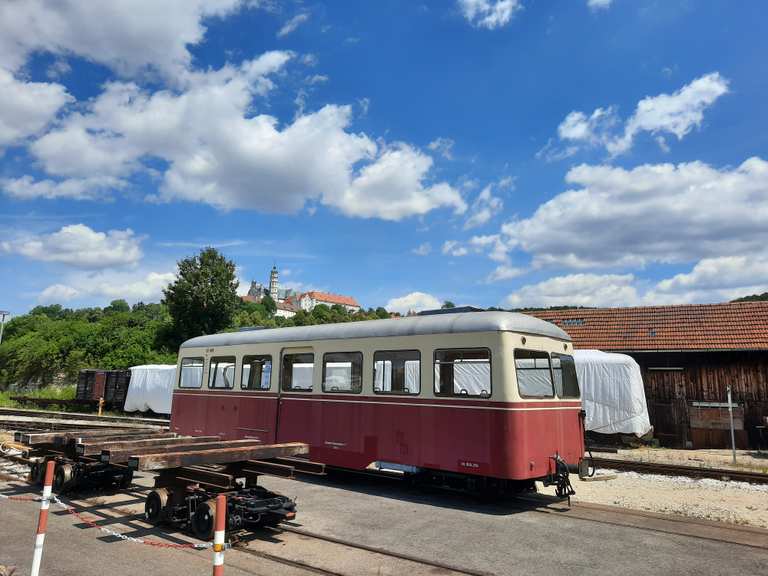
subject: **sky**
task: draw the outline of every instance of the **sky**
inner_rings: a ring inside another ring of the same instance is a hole
[[[355,296],[364,307],[384,306],[399,312],[435,307],[446,299],[461,305],[516,307],[565,305],[626,306],[723,301],[768,290],[768,81],[766,71],[768,3],[750,1],[636,0],[474,0],[346,2],[282,0],[13,0],[0,4],[0,308],[19,315],[37,305],[102,306],[119,297],[131,303],[159,301],[180,260],[212,245],[235,262],[243,293],[252,280],[267,282],[271,265],[278,265],[282,285],[301,291],[313,289]]]

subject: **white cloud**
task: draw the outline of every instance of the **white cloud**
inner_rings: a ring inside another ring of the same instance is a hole
[[[440,308],[441,304],[440,300],[430,294],[421,292],[412,292],[403,296],[391,299],[386,303],[385,308],[391,312],[398,312],[405,315],[409,312],[418,312],[423,310]]]
[[[14,240],[0,242],[0,249],[5,252],[18,254],[34,260],[61,263],[71,266],[85,268],[107,268],[135,264],[142,258],[141,243],[143,238],[137,237],[131,229],[98,232],[83,224],[63,226],[59,231],[49,234],[22,237]]]
[[[428,149],[434,152],[438,152],[446,159],[453,160],[452,151],[455,141],[449,138],[439,137],[434,140],[428,144]]]
[[[612,0],[588,0],[587,4],[590,9],[593,10],[608,9],[614,1]]]
[[[582,306],[626,306],[638,303],[638,294],[634,285],[635,277],[631,274],[618,275],[614,274],[605,275],[591,274],[574,274],[547,279],[538,283],[524,286],[511,294],[505,299],[504,304],[510,307],[545,307],[565,305]]]
[[[318,74],[306,77],[306,83],[310,85],[315,85],[325,83],[329,81],[329,77],[326,75]]]
[[[489,29],[490,30],[502,27],[508,24],[516,13],[522,9],[522,3],[518,0],[458,0],[458,5],[464,17],[472,26]]]
[[[446,255],[457,257],[465,256],[469,253],[468,249],[459,242],[450,240],[451,241],[445,241],[442,247],[442,253]]]
[[[28,200],[38,198],[52,199],[59,198],[67,198],[81,200],[91,200],[108,196],[110,191],[124,188],[126,183],[114,177],[72,178],[59,181],[48,179],[35,181],[31,176],[23,176],[16,179],[8,179],[0,180],[0,189],[8,195],[21,200]]]
[[[64,56],[72,54],[106,65],[124,75],[133,75],[151,69],[159,72],[169,78],[179,78],[190,66],[193,58],[187,47],[203,41],[206,29],[202,23],[206,18],[227,16],[243,6],[257,4],[240,0],[167,0],[161,3],[154,0],[111,0],[107,2],[94,2],[86,0],[25,0],[0,3],[0,66],[14,71],[22,66],[30,54],[36,51],[45,51]]]
[[[503,201],[491,193],[492,186],[488,185],[481,192],[473,203],[469,211],[469,216],[464,224],[464,229],[466,230],[482,226],[488,222],[503,209]]]
[[[581,268],[600,266],[643,266],[649,263],[683,263],[705,258],[760,252],[768,240],[768,162],[754,156],[737,167],[719,169],[700,162],[673,164],[642,165],[630,170],[609,166],[580,165],[568,171],[566,181],[575,187],[558,195],[540,206],[531,217],[510,222],[502,226],[503,243],[509,249],[520,249],[532,255],[534,266],[553,264]]]
[[[417,247],[412,250],[412,254],[413,253],[420,256],[426,256],[430,254],[432,250],[432,245],[428,242],[424,242]]]
[[[52,303],[75,300],[88,303],[105,304],[114,299],[124,299],[130,303],[141,301],[148,302],[158,302],[162,297],[162,290],[177,277],[175,272],[148,272],[144,271],[132,272],[124,272],[104,271],[95,273],[73,275],[61,283],[54,284],[44,289],[37,298],[42,303]]]
[[[280,29],[277,33],[277,37],[283,37],[288,35],[295,31],[297,28],[309,20],[310,14],[305,12],[296,15],[286,22]]]
[[[252,115],[253,97],[265,94],[273,87],[268,76],[280,70],[292,56],[288,52],[270,52],[236,67],[228,66],[212,71],[189,74],[187,88],[180,92],[161,90],[150,94],[132,83],[113,82],[81,112],[71,114],[56,128],[32,144],[30,150],[48,174],[69,179],[123,179],[148,169],[144,163],[150,157],[167,161],[156,200],[167,201],[178,199],[209,204],[221,209],[252,209],[275,212],[296,212],[308,201],[318,201],[349,216],[397,220],[447,206],[460,214],[467,208],[459,192],[445,182],[429,183],[433,158],[405,143],[380,144],[364,134],[347,131],[352,119],[351,107],[328,105],[315,112],[299,115],[293,122],[282,127],[277,119],[265,114]],[[49,183],[39,195],[56,195]],[[71,196],[85,194],[78,188]]]
[[[54,83],[30,82],[21,81],[15,78],[12,73],[0,67],[0,98],[2,102],[0,106],[0,149],[6,146],[20,142],[26,138],[34,135],[43,129],[55,118],[58,111],[66,104],[74,100],[62,85]]]
[[[671,94],[662,94],[640,100],[633,114],[624,124],[623,129],[615,130],[620,123],[615,107],[597,108],[589,115],[579,111],[571,111],[558,127],[558,139],[562,146],[557,145],[551,139],[535,156],[552,162],[572,156],[582,147],[603,148],[613,157],[628,152],[632,147],[637,136],[644,132],[651,133],[664,152],[669,150],[664,134],[675,135],[679,141],[703,122],[704,111],[729,91],[728,81],[715,71],[698,78]]]
[[[488,282],[494,282],[507,280],[515,278],[524,274],[528,271],[523,268],[511,266],[506,264],[500,264],[489,275],[486,280]]]

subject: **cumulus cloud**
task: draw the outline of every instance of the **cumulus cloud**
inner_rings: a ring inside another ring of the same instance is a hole
[[[505,264],[499,264],[488,276],[486,280],[488,282],[495,282],[513,279],[526,273],[527,270],[524,268],[512,266]]]
[[[466,230],[482,226],[488,222],[503,209],[503,201],[492,194],[492,187],[489,185],[484,188],[473,203],[469,211],[469,216],[464,224],[464,229]]]
[[[0,243],[0,249],[5,252],[18,254],[30,259],[47,262],[54,262],[82,268],[106,268],[136,264],[142,257],[141,244],[142,238],[136,236],[131,229],[98,232],[83,224],[76,224],[63,227],[55,233],[24,237]]]
[[[251,115],[254,98],[266,94],[273,86],[269,76],[283,68],[292,55],[286,52],[270,52],[248,62],[211,71],[190,73],[185,90],[148,92],[133,83],[113,82],[81,112],[72,113],[56,128],[34,142],[29,149],[47,173],[65,180],[38,184],[38,196],[82,196],[93,193],[93,188],[84,188],[83,182],[123,180],[146,169],[145,160],[158,157],[168,163],[156,195],[150,199],[161,201],[182,200],[205,203],[224,210],[245,209],[287,213],[299,211],[307,201],[318,201],[349,216],[397,220],[447,206],[460,214],[467,209],[460,193],[446,182],[431,182],[432,157],[405,143],[387,144],[348,130],[352,119],[351,107],[327,105],[315,112],[299,115],[292,123],[281,126],[277,118],[266,114]],[[32,181],[16,182],[16,187],[32,195]]]
[[[694,129],[702,125],[705,110],[712,106],[718,99],[729,91],[729,82],[715,71],[696,79],[673,93],[647,97],[639,101],[632,116],[619,128],[621,122],[615,107],[597,108],[590,115],[580,111],[571,111],[558,127],[558,144],[552,139],[536,154],[537,158],[554,161],[570,157],[583,148],[604,148],[612,158],[629,151],[640,134],[646,132],[652,135],[664,152],[669,150],[664,134],[672,135],[681,140]]]
[[[535,284],[526,285],[506,297],[504,304],[508,307],[546,307],[563,305],[586,306],[626,306],[638,303],[638,294],[634,285],[635,277],[631,274],[618,275],[614,274],[605,275],[591,274],[573,274],[564,276],[554,277]]]
[[[432,250],[432,245],[428,242],[424,242],[417,247],[412,250],[412,254],[413,253],[420,256],[426,256],[430,254]]]
[[[614,0],[587,0],[587,4],[590,9],[594,11],[596,10],[607,9],[610,7]]]
[[[2,105],[0,105],[0,150],[4,147],[20,142],[44,129],[56,116],[57,112],[66,104],[74,100],[62,85],[55,83],[33,82],[26,82],[18,79],[10,72],[0,67],[0,95],[2,95]]]
[[[30,176],[26,175],[19,178],[0,180],[0,188],[5,194],[20,200],[28,200],[38,198],[50,199],[61,198],[67,198],[79,200],[92,200],[109,196],[111,191],[124,188],[127,184],[120,179],[112,177],[70,178],[56,181],[51,179],[35,180]]]
[[[446,255],[457,257],[466,256],[470,251],[458,241],[448,240],[450,241],[445,241],[442,247],[442,253]]]
[[[304,12],[296,15],[286,22],[280,29],[277,33],[277,37],[283,37],[288,35],[295,31],[297,28],[308,21],[310,17],[309,13]]]
[[[108,2],[93,2],[86,0],[26,0],[0,3],[0,66],[13,71],[22,66],[30,54],[39,50],[65,56],[72,54],[110,67],[122,75],[133,75],[150,70],[157,71],[168,78],[174,79],[184,74],[193,61],[188,46],[197,44],[203,40],[206,29],[203,23],[206,18],[227,16],[243,6],[255,4],[241,0],[169,0],[159,3],[154,0],[112,0]]]
[[[440,300],[428,293],[418,292],[412,292],[403,296],[391,299],[386,303],[385,308],[391,312],[398,312],[402,314],[406,314],[410,312],[418,312],[423,310],[440,308],[441,304]]]
[[[162,290],[177,277],[175,272],[127,272],[104,271],[95,273],[73,275],[63,282],[54,284],[44,289],[37,298],[40,303],[55,303],[75,300],[79,300],[104,304],[114,299],[120,298],[132,303],[140,301],[159,301],[162,297]]]
[[[480,28],[485,28],[491,30],[502,27],[508,24],[516,13],[522,9],[522,3],[518,0],[458,0],[458,6],[466,20],[473,26]]]
[[[436,152],[440,154],[446,159],[451,160],[453,159],[452,150],[455,144],[454,140],[449,138],[439,137],[434,140],[428,144],[428,149],[432,151]]]
[[[553,264],[578,268],[618,266],[643,266],[650,263],[684,263],[706,258],[760,252],[768,240],[768,162],[754,156],[736,167],[717,168],[701,162],[641,165],[630,170],[606,165],[581,165],[573,168],[566,174],[566,181],[574,187],[545,202],[528,218],[512,221],[502,226],[502,241],[508,250],[518,249],[530,254],[536,266]]]

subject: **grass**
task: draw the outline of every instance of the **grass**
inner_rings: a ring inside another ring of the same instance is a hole
[[[51,386],[39,390],[29,391],[0,391],[0,407],[22,407],[23,404],[10,398],[12,396],[25,396],[33,398],[64,400],[70,400],[75,398],[76,390],[76,385],[67,385],[65,386]],[[45,407],[46,410],[61,411],[73,410],[72,406],[64,406],[52,404]],[[36,406],[36,408],[43,409],[42,407]]]

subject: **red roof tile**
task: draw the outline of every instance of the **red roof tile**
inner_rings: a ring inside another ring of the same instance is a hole
[[[552,322],[566,331],[573,338],[575,348],[621,351],[698,350],[768,350],[768,301],[735,303],[617,308],[528,311],[524,313]]]
[[[338,304],[342,305],[359,307],[360,306],[354,297],[334,294],[316,291],[310,291],[305,294],[316,300],[323,303]]]

